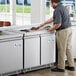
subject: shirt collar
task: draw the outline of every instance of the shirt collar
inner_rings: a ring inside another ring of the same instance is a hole
[[[58,3],[58,4],[55,9],[61,5],[61,3]]]

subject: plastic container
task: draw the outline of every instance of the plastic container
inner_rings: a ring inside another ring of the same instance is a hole
[[[7,26],[11,26],[11,23],[8,21],[0,21],[0,27]]]
[[[0,21],[0,27],[4,26],[3,25],[3,21]]]

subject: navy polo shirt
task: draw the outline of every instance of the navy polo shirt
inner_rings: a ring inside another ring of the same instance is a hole
[[[54,20],[54,24],[62,23],[61,24],[61,25],[57,30],[56,28],[57,31],[60,30],[67,28],[71,26],[70,16],[67,8],[63,6],[63,5],[59,3],[55,9],[54,12],[53,16]]]

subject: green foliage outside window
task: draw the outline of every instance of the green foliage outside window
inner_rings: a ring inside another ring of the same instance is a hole
[[[28,5],[24,6],[20,5],[17,5],[16,8],[16,13],[24,13],[22,12],[27,13],[31,13],[31,7]],[[9,5],[4,5],[0,4],[0,12],[10,12],[10,5],[8,4]],[[46,10],[46,14],[49,14],[50,12],[49,8],[50,9],[49,7],[46,7],[45,12]]]

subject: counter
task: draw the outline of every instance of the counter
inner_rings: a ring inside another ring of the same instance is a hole
[[[42,66],[43,68],[47,67],[45,66],[50,67],[52,63],[55,63],[55,31],[52,31],[50,32],[44,29],[41,30],[40,28],[40,30],[27,32],[26,31],[14,30],[9,31],[12,32],[19,33],[23,34],[23,47],[24,51],[23,49],[24,53],[23,52],[24,59],[23,57],[24,61],[24,65],[23,63],[24,69],[23,67],[24,71],[30,71],[40,69]]]

